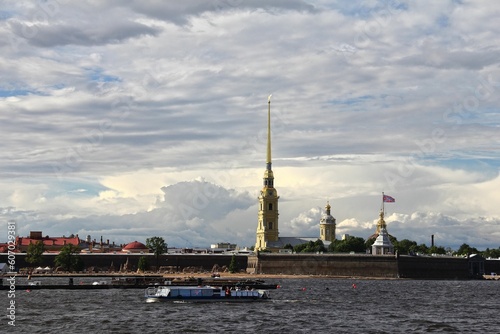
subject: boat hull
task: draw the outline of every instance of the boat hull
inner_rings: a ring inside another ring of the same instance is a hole
[[[215,287],[195,287],[187,286],[181,287],[160,286],[147,288],[145,294],[147,303],[160,302],[193,302],[197,303],[202,302],[253,302],[266,300],[270,298],[269,292],[266,290],[237,290],[223,289]]]

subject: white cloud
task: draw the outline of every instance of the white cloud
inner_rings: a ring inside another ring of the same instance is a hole
[[[206,245],[223,239],[249,245],[254,242],[257,215],[256,198],[261,186],[265,158],[266,98],[272,92],[273,164],[280,201],[280,234],[315,236],[319,211],[330,199],[340,232],[367,237],[371,233],[378,217],[380,192],[385,191],[398,199],[395,205],[387,206],[396,237],[426,241],[433,232],[446,244],[456,246],[468,239],[473,246],[498,247],[499,154],[499,103],[500,79],[497,17],[500,5],[450,1],[337,3],[326,0],[313,4],[303,1],[222,1],[204,4],[194,1],[167,4],[153,0],[120,2],[45,2],[25,4],[8,0],[0,18],[0,68],[3,80],[0,86],[0,129],[2,136],[0,191],[4,219],[17,219],[21,234],[37,228],[52,234],[103,234],[119,240],[165,232],[166,221],[176,229],[168,233],[174,244]]]

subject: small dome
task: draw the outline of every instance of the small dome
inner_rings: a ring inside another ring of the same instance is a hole
[[[147,250],[148,249],[143,243],[136,241],[134,241],[128,244],[123,248],[124,250],[141,249]]]

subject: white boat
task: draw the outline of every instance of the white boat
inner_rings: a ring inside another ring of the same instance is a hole
[[[42,285],[41,281],[31,281],[27,283],[29,284],[27,285],[32,286],[40,286]]]
[[[94,285],[108,285],[108,282],[106,281],[95,281],[91,284]]]
[[[265,290],[257,290],[223,289],[219,287],[206,286],[202,287],[188,286],[157,286],[153,287],[148,287],[145,292],[146,302],[158,302],[162,301],[185,302],[212,302],[216,301],[223,302],[243,302],[260,301],[269,299],[270,297],[269,291]]]

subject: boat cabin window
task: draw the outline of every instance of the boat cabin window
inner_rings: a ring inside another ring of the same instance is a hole
[[[191,290],[191,296],[196,297],[198,297],[202,295],[202,290],[200,289],[195,289]]]
[[[189,289],[179,289],[178,292],[180,296],[187,297],[191,295],[191,290]]]
[[[212,296],[214,291],[211,289],[204,289],[206,290],[202,290],[202,295],[206,297],[210,297]],[[220,290],[219,293],[220,295]]]

